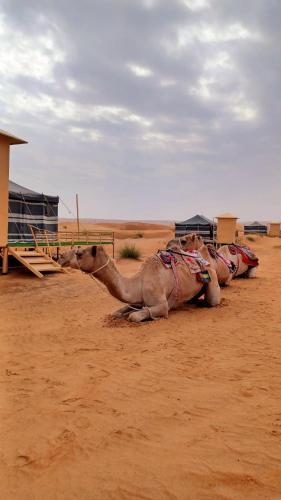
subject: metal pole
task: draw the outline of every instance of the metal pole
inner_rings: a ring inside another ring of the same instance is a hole
[[[78,237],[78,241],[80,241],[80,229],[79,212],[79,205],[78,194],[76,194],[76,206],[77,222]]]

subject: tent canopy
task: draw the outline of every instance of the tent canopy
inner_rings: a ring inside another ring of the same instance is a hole
[[[9,203],[8,226],[8,242],[25,241],[32,241],[32,235],[30,231],[29,225],[33,225],[41,229],[45,229],[50,231],[57,232],[58,228],[58,210],[59,196],[48,196],[43,193],[39,193],[10,181],[9,182]]]
[[[246,225],[248,226],[266,226],[266,224],[263,224],[257,221],[255,221],[249,224]]]
[[[182,222],[177,223],[179,224],[192,225],[214,225],[214,222],[206,217],[202,215],[198,215],[198,214]]]
[[[198,214],[182,222],[175,223],[175,237],[179,237],[189,233],[196,233],[201,235],[205,240],[209,240],[213,238],[214,230],[215,225],[213,221],[202,215]]]

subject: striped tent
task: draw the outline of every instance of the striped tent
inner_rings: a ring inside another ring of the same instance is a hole
[[[9,180],[9,204],[8,227],[8,240],[10,243],[15,242],[27,242],[33,240],[28,224],[33,225],[41,229],[45,229],[56,232],[58,229],[58,209],[59,197],[55,196],[48,196],[42,193],[38,193],[34,191],[19,185]]]
[[[244,227],[244,233],[247,234],[267,234],[268,230],[267,225],[265,224],[263,224],[257,221],[254,222],[249,224],[245,224]]]
[[[215,225],[213,221],[202,215],[197,214],[191,218],[186,220],[182,222],[177,222],[175,225],[175,237],[180,237],[186,234],[191,233],[196,233],[201,235],[205,241],[212,240],[214,233],[215,229]]]

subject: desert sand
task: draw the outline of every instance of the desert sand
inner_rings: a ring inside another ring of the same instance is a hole
[[[222,290],[222,305],[211,309],[188,305],[169,314],[169,319],[137,325],[109,319],[109,314],[121,306],[100,284],[75,269],[64,275],[54,274],[40,280],[27,273],[16,272],[0,277],[1,301],[1,415],[0,440],[1,500],[100,500],[281,499],[281,328],[280,323],[281,289],[281,241],[274,238],[259,238],[251,245],[261,259],[256,278],[251,280],[239,279]],[[132,240],[142,251],[145,257],[164,245],[171,235],[169,228],[149,227],[144,237]],[[123,274],[130,275],[139,269],[141,262],[117,259],[117,265]],[[117,242],[117,249],[125,243],[123,238]],[[131,228],[114,228],[121,233]]]

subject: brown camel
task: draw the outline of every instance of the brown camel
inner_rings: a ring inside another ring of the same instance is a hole
[[[247,278],[251,278],[255,277],[256,272],[256,268],[258,265],[258,258],[252,253],[253,259],[245,263],[243,256],[238,250],[244,247],[233,245],[224,245],[218,249],[218,253],[222,255],[233,262],[236,267],[236,270],[233,277],[235,278],[239,276],[242,276]],[[230,249],[233,246],[235,253],[231,253]]]
[[[181,251],[185,252],[197,250],[210,262],[212,266],[215,270],[217,274],[218,281],[221,286],[228,286],[233,276],[233,272],[231,272],[230,268],[226,262],[226,258],[220,258],[217,254],[215,248],[211,245],[205,245],[203,240],[201,236],[196,234],[190,233],[178,239],[172,240],[169,241],[166,247],[168,249],[172,249],[178,247]],[[233,271],[235,271],[235,267],[233,265]]]
[[[157,255],[152,256],[146,259],[139,272],[131,277],[123,277],[117,269],[113,261],[107,254],[102,246],[92,246],[84,249],[72,250],[63,254],[59,261],[62,266],[70,266],[90,274],[103,283],[112,295],[127,305],[114,313],[113,317],[120,318],[127,315],[129,320],[135,322],[140,322],[147,319],[167,318],[169,310],[177,308],[183,303],[199,295],[204,293],[206,305],[215,306],[220,303],[220,290],[216,273],[212,266],[208,266],[210,281],[206,283],[198,282],[197,275],[192,273],[190,268],[181,256],[177,255],[177,261],[174,269],[165,266]]]
[[[252,255],[252,259],[243,258],[243,246],[235,245],[224,245],[217,250],[213,246],[209,244],[205,246],[202,237],[195,234],[191,233],[178,239],[168,241],[167,248],[171,248],[173,245],[177,245],[184,251],[198,250],[201,254],[204,247],[208,249],[212,264],[217,273],[220,285],[229,285],[231,280],[239,276],[250,278],[254,277],[256,268],[258,264],[258,258],[251,252],[249,248],[247,249]],[[223,259],[219,258],[220,256],[233,263],[233,272]],[[230,252],[231,248],[234,253]],[[240,252],[242,249],[242,255]]]

